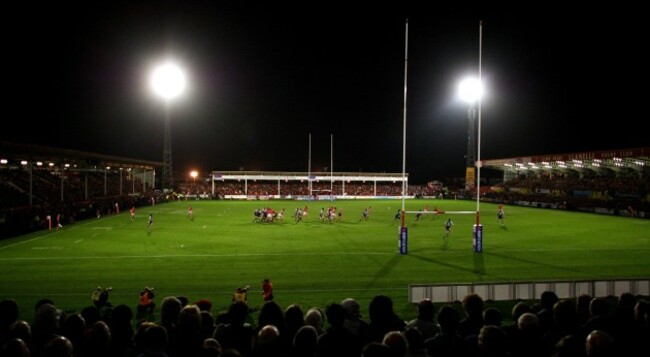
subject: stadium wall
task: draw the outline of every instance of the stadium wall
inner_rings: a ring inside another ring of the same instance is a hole
[[[486,300],[507,301],[520,299],[527,300],[538,299],[544,291],[553,291],[561,299],[575,298],[582,294],[587,294],[593,297],[603,297],[618,296],[622,293],[632,293],[633,295],[650,296],[650,279],[629,279],[625,280],[564,281],[528,282],[507,282],[470,284],[409,284],[409,303],[418,303],[424,299],[429,299],[435,303],[445,303],[462,300],[468,294],[476,293]]]

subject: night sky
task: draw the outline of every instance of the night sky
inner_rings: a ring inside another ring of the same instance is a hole
[[[4,15],[10,20],[2,23],[5,89],[1,140],[50,146],[162,162],[165,106],[147,87],[151,67],[169,57],[184,67],[189,80],[187,93],[171,104],[173,167],[178,172],[226,170],[308,171],[311,132],[311,171],[331,170],[330,139],[333,134],[333,171],[401,173],[404,111],[405,25],[408,16],[406,168],[413,183],[464,176],[467,141],[467,105],[457,99],[457,86],[462,77],[478,74],[479,21],[483,19],[483,78],[487,92],[482,104],[482,159],[487,159],[648,146],[647,123],[648,44],[647,23],[640,9],[595,8],[581,11],[551,7],[458,9],[444,7],[390,6],[404,2],[371,3],[370,7],[350,7],[353,2],[304,2],[298,7],[244,4],[240,2],[184,2],[134,1],[97,4],[18,5]]]

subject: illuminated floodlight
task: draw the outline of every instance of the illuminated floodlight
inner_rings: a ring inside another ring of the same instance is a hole
[[[194,170],[190,172],[190,176],[193,178],[194,182],[197,176],[198,176],[198,172],[195,170]]]
[[[8,160],[6,159],[0,159],[0,164],[7,164],[8,162]]]
[[[29,163],[25,160],[22,160],[21,162],[21,166],[22,164],[23,166],[28,164]]]
[[[475,78],[467,78],[460,82],[458,95],[460,99],[470,104],[477,102],[483,95],[483,88],[480,82]]]
[[[168,62],[154,69],[151,78],[151,86],[154,92],[166,100],[169,100],[177,97],[184,91],[186,84],[186,79],[185,75],[181,69],[171,62]]]

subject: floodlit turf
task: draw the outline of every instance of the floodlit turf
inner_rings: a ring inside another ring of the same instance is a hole
[[[509,206],[505,208],[505,228],[497,224],[497,205],[481,204],[484,244],[483,254],[474,253],[471,241],[475,214],[443,214],[436,218],[428,214],[416,223],[414,215],[408,217],[408,254],[398,254],[398,222],[393,219],[402,200],[352,200],[329,202],[271,201],[183,201],[138,208],[135,222],[131,222],[128,212],[75,223],[58,231],[44,231],[0,242],[0,299],[12,298],[18,301],[23,319],[31,321],[34,305],[40,298],[50,298],[61,310],[78,311],[91,304],[90,295],[98,285],[114,287],[109,299],[114,305],[126,304],[135,309],[140,291],[146,286],[155,287],[157,307],[165,296],[186,296],[190,302],[206,298],[213,302],[213,312],[225,310],[236,287],[250,285],[249,304],[260,306],[262,278],[270,277],[274,285],[276,301],[284,308],[297,302],[305,309],[353,297],[359,300],[364,316],[372,296],[383,294],[392,297],[397,312],[404,318],[414,317],[416,309],[407,302],[409,284],[583,279],[646,278],[650,276],[650,220]],[[406,210],[418,210],[427,205],[447,211],[474,211],[476,202],[448,200],[407,200]],[[253,223],[253,210],[264,206],[286,210],[284,222]],[[318,222],[319,209],[329,205],[343,209],[342,221],[331,224]],[[309,216],[297,224],[292,217],[293,210],[309,206]],[[451,218],[455,224],[448,241],[443,240],[445,218]],[[372,206],[370,219],[361,221],[363,207]],[[154,229],[146,228],[148,213],[154,213]],[[194,221],[187,219],[188,203],[194,207]]]

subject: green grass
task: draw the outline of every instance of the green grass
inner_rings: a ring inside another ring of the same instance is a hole
[[[498,227],[495,204],[480,204],[484,228],[484,248],[478,265],[471,243],[475,215],[442,215],[435,220],[429,215],[417,223],[411,215],[407,220],[409,231],[408,254],[398,254],[398,222],[392,220],[402,200],[334,201],[335,206],[343,209],[343,221],[332,224],[318,222],[316,218],[321,207],[327,207],[328,202],[268,201],[243,202],[233,201],[193,201],[195,220],[188,220],[186,210],[189,202],[176,202],[138,209],[135,222],[130,221],[128,212],[75,223],[58,231],[42,231],[0,242],[0,299],[12,298],[19,302],[22,319],[32,322],[34,305],[40,298],[51,298],[59,309],[77,311],[91,304],[90,295],[98,285],[114,287],[109,299],[114,305],[126,304],[135,309],[140,291],[146,286],[154,286],[158,307],[164,296],[187,296],[190,302],[205,298],[214,302],[213,312],[225,310],[236,287],[250,284],[249,304],[261,306],[261,281],[269,276],[274,284],[276,300],[283,308],[297,302],[305,309],[353,297],[360,301],[364,316],[372,296],[384,293],[393,299],[396,312],[406,319],[415,317],[415,307],[408,303],[408,284],[582,279],[645,278],[650,277],[650,220],[509,206],[506,210],[506,228]],[[406,210],[418,210],[427,205],[447,211],[475,211],[475,202],[446,200],[408,200]],[[286,210],[285,221],[269,224],[253,223],[253,210],[264,205]],[[294,209],[305,204],[309,206],[309,218],[297,224],[291,218]],[[450,216],[455,223],[451,237],[444,242],[444,220]],[[369,221],[359,221],[364,206],[373,206]],[[146,229],[147,214],[154,213],[155,223],[153,230]]]

